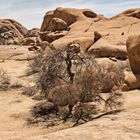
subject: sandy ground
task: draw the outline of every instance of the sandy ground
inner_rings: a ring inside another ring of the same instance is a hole
[[[59,129],[63,129],[68,126],[66,125],[62,125],[58,127],[57,126],[52,128],[47,129],[46,127],[40,126],[31,126],[27,125],[27,121],[26,120],[29,116],[31,107],[38,101],[33,100],[29,97],[25,96],[21,94],[21,90],[17,89],[11,89],[13,90],[5,91],[0,91],[0,140],[17,140],[26,139],[29,137],[41,135],[48,133],[53,132]],[[28,58],[28,54],[29,52],[27,48],[20,48],[17,46],[0,46],[0,60],[4,60],[4,62],[0,61],[0,68],[4,69],[10,77],[12,85],[13,84],[17,82],[25,86],[33,85],[34,84],[32,76],[26,77],[26,72],[28,68],[28,60],[25,59]],[[13,51],[13,47],[17,48],[15,49],[17,50]]]
[[[124,105],[125,110],[117,115],[111,115],[105,116],[100,119],[92,121],[80,126],[74,128],[70,128],[62,130],[66,126],[58,126],[54,128],[48,128],[40,126],[29,126],[26,124],[26,120],[29,115],[30,107],[38,101],[35,101],[30,98],[20,94],[20,91],[14,89],[9,91],[0,91],[0,140],[57,140],[140,140],[140,91],[136,90],[127,92],[124,93],[125,104]],[[27,69],[28,61],[24,60],[25,61],[18,61],[14,59],[6,60],[5,59],[5,63],[0,63],[0,68],[6,69],[8,73],[14,81],[16,80],[25,84],[32,84],[31,77],[24,77],[26,69]]]
[[[116,115],[109,115],[97,120],[89,122],[86,124],[73,128],[66,129],[61,131],[57,131],[55,130],[62,129],[62,125],[59,129],[59,127],[53,128],[49,128],[38,126],[28,126],[26,123],[26,119],[29,115],[29,111],[32,105],[35,104],[35,101],[28,97],[22,95],[17,92],[19,91],[11,90],[13,91],[1,92],[0,93],[0,140],[20,140],[33,139],[38,140],[42,139],[57,140],[92,140],[92,139],[96,140],[100,139],[109,140],[107,139],[114,140],[127,140],[132,139],[139,140],[140,138],[140,101],[139,103],[140,95],[140,91],[137,91],[137,90],[126,93],[125,100],[125,106],[126,110]],[[52,132],[55,131],[57,132]]]

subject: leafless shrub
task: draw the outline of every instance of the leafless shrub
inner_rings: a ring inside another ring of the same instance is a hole
[[[45,58],[42,53],[39,53],[29,61],[29,69],[27,71],[27,75],[31,75],[37,73],[41,70],[44,58]]]
[[[66,105],[74,106],[78,101],[78,94],[76,92],[75,88],[70,84],[66,85],[64,85],[58,86],[52,89],[48,95],[48,100],[54,103],[58,106],[68,106]]]
[[[101,87],[102,89],[101,85],[102,87],[100,80],[101,82],[101,78],[99,76],[100,71],[100,67],[98,65],[95,61],[91,61],[91,63],[87,64],[84,69],[85,70],[83,70],[79,72],[78,70],[78,74],[75,77],[74,85],[77,89],[79,93],[80,97],[80,101],[83,102],[88,102],[93,101],[93,99],[94,93],[101,92]]]
[[[76,57],[79,55],[74,55],[78,52],[74,53],[73,51],[75,50],[73,48],[67,49],[63,51],[64,50],[57,50],[53,48],[51,49],[54,49],[52,53],[46,56],[42,56],[41,59],[43,61],[39,61],[41,62],[41,66],[39,66],[39,68],[37,84],[41,90],[43,94],[45,94],[47,96],[50,90],[56,86],[61,85],[65,83],[72,83],[74,78],[74,73],[72,69],[75,59],[79,60],[77,59],[80,59]],[[35,67],[36,66],[34,64],[33,67]],[[37,68],[33,68],[35,69]]]
[[[119,87],[114,87],[114,89],[111,89],[113,90],[109,93],[107,98],[103,100],[105,100],[105,106],[106,110],[110,109],[108,110],[118,109],[122,106],[123,102],[122,94],[118,88]],[[118,89],[115,89],[116,88]]]
[[[10,86],[10,78],[7,73],[4,69],[0,69],[0,89],[7,90]]]
[[[122,84],[123,86],[124,78],[124,73],[121,67],[117,66],[113,64],[108,65],[106,66],[105,67],[98,64],[97,63],[96,61],[91,61],[91,62],[90,66],[89,63],[84,70],[85,71],[81,71],[80,74],[75,76],[75,79],[74,84],[80,94],[80,98],[82,102],[88,102],[94,100],[96,100],[96,95],[98,95],[98,93],[105,92],[111,92],[114,87],[117,87],[117,90],[121,89]]]
[[[48,95],[48,100],[52,102],[57,106],[58,110],[59,116],[63,118],[64,121],[68,120],[67,119],[71,114],[72,109],[75,104],[79,101],[79,95],[75,88],[74,88],[72,84],[69,84],[65,85],[57,86],[53,89],[52,89]]]
[[[110,92],[115,86],[118,87],[119,90],[123,84],[124,80],[124,75],[125,77],[123,70],[120,65],[110,64],[108,65],[103,67],[102,73],[99,75],[102,75],[101,80],[102,78],[103,92]]]
[[[62,120],[65,122],[71,114],[70,108],[67,104],[67,106],[59,106],[58,109],[57,116]]]

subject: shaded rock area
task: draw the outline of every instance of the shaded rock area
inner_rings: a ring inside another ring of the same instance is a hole
[[[53,18],[50,22],[47,28],[48,32],[50,29],[50,31],[54,31],[65,30],[67,29],[67,23],[63,20],[59,18]]]

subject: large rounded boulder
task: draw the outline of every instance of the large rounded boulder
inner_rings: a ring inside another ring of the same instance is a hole
[[[130,36],[129,36],[126,43],[128,54],[129,59],[131,68],[134,74],[140,74],[140,35],[132,35]]]
[[[67,23],[63,20],[59,18],[53,18],[50,22],[49,26],[48,26],[47,30],[53,31],[66,30],[67,26]]]
[[[127,59],[127,51],[125,46],[123,45],[114,45],[110,44],[107,40],[103,39],[101,39],[95,43],[89,48],[87,52],[89,53],[87,54],[93,55],[99,58],[104,57],[114,57],[118,59],[123,59],[123,60]]]

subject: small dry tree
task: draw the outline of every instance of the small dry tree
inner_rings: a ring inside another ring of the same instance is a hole
[[[91,116],[94,116],[97,112],[99,105],[103,105],[106,111],[108,110],[112,110],[121,106],[122,102],[121,97],[122,99],[122,94],[120,94],[121,87],[123,83],[124,79],[124,74],[122,68],[117,65],[110,64],[106,66],[102,66],[97,63],[94,57],[90,57],[85,55],[81,55],[79,48],[69,47],[63,50],[57,49],[52,46],[50,48],[53,52],[48,55],[39,55],[42,57],[34,59],[35,62],[32,62],[32,69],[37,69],[37,78],[38,76],[37,83],[38,87],[41,91],[42,94],[46,97],[49,102],[52,102],[57,109],[56,117],[61,117],[65,122],[68,118],[73,117],[77,124],[81,120],[91,120]],[[63,117],[60,115],[63,109]],[[64,107],[67,110],[64,114]],[[35,63],[40,62],[37,66]],[[94,104],[89,104],[92,102]]]
[[[80,61],[81,61],[81,59],[79,55],[78,56],[79,50],[75,48],[68,48],[63,50],[57,49],[56,50],[53,46],[49,46],[52,51],[50,54],[46,55],[45,55],[42,53],[38,55],[30,62],[30,67],[31,73],[37,73],[37,84],[43,94],[47,96],[50,91],[53,87],[67,83],[73,83],[74,77],[74,73],[73,68],[77,60]]]

